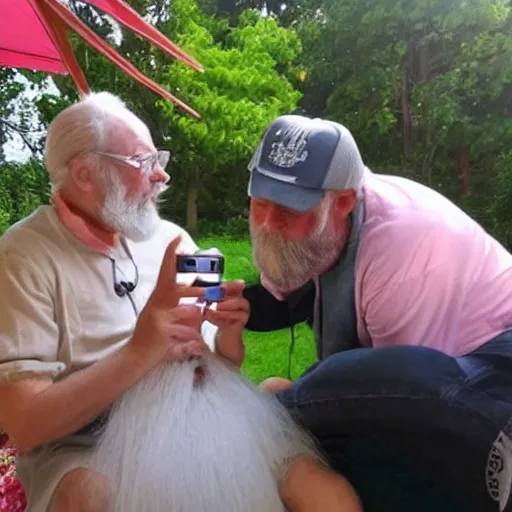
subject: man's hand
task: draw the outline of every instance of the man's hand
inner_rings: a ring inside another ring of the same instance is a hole
[[[195,304],[178,304],[182,298],[201,297],[205,292],[204,288],[176,284],[176,251],[181,239],[178,237],[169,244],[164,256],[156,286],[138,320],[129,348],[137,352],[139,357],[152,361],[154,367],[165,361],[179,361],[199,356],[208,348],[201,336],[200,327],[202,322],[200,309]]]
[[[221,284],[224,291],[224,299],[216,304],[214,308],[208,308],[205,312],[205,319],[215,325],[219,328],[216,338],[216,352],[233,362],[236,366],[240,367],[243,361],[245,353],[242,337],[243,331],[249,318],[250,308],[248,301],[242,295],[245,285],[244,281],[233,281],[233,282]]]

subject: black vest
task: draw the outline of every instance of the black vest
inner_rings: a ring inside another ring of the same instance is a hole
[[[360,199],[356,204],[351,216],[352,225],[348,243],[338,263],[332,270],[320,276],[319,283],[320,290],[316,290],[317,298],[320,302],[318,310],[320,312],[319,317],[314,319],[314,327],[317,349],[317,356],[321,360],[332,354],[361,346],[357,332],[357,322],[355,302],[355,266],[356,256],[359,244],[361,228],[364,220],[364,203]]]

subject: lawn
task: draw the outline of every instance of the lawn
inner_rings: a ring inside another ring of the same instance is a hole
[[[268,333],[254,333],[246,331],[244,338],[246,346],[246,358],[241,371],[251,380],[257,383],[269,376],[278,376],[287,377],[290,345],[291,345],[291,333],[289,329]],[[250,241],[245,239],[211,238],[197,238],[196,243],[203,249],[214,247],[218,248],[225,256],[225,280],[244,279],[247,285],[258,281],[258,274],[252,263]],[[316,358],[313,334],[308,325],[302,324],[295,329],[295,345],[293,351],[291,365],[291,376],[296,379]]]

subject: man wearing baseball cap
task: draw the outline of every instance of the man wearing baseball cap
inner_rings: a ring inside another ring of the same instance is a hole
[[[265,381],[261,387],[276,394],[299,420],[314,433],[342,467],[351,463],[343,458],[356,438],[373,439],[419,476],[447,493],[463,510],[494,511],[511,510],[512,464],[512,255],[468,215],[436,191],[402,177],[375,174],[366,167],[350,131],[339,123],[289,114],[276,119],[265,132],[249,164],[250,222],[254,262],[260,272],[260,283],[243,292],[252,307],[247,329],[262,332],[291,327],[306,320],[315,332],[318,362],[295,382],[276,378]]]

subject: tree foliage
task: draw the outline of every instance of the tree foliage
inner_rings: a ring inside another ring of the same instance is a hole
[[[11,225],[29,215],[40,205],[48,202],[50,190],[46,173],[43,167],[39,161],[35,159],[31,159],[26,163],[5,163],[0,166],[0,235]]]
[[[353,131],[368,162],[376,169],[405,175],[438,189],[474,213],[480,221],[487,222],[490,209],[482,206],[490,200],[497,171],[496,162],[502,152],[508,149],[512,123],[512,20],[510,3],[506,0],[387,0],[381,1],[324,0],[320,8],[307,11],[295,21],[305,49],[305,67],[308,75],[303,88],[303,107],[311,115],[320,115],[343,122]]]
[[[106,16],[77,0],[71,4],[84,21],[145,73],[202,113],[198,122],[127,77],[76,37],[72,38],[73,47],[93,89],[114,91],[149,125],[157,145],[171,149],[173,155],[170,168],[172,179],[163,213],[194,229],[198,215],[200,222],[224,223],[244,213],[246,204],[247,162],[265,125],[277,115],[299,108],[308,115],[327,117],[350,127],[369,166],[378,172],[394,173],[414,178],[448,195],[507,243],[512,243],[508,236],[510,159],[509,144],[512,134],[512,14],[509,0],[295,0],[287,3],[252,0],[133,0],[132,6],[156,24],[158,28],[206,66],[202,75],[165,55],[132,32],[118,29]],[[55,77],[61,96],[42,95],[30,106],[46,125],[62,108],[77,98],[76,90],[69,77]],[[20,92],[10,70],[0,70],[0,116],[13,109]],[[30,82],[37,85],[40,75],[27,73]]]
[[[227,219],[243,209],[247,200],[244,185],[247,181],[247,161],[266,125],[275,117],[294,109],[300,96],[286,76],[293,68],[293,64],[301,49],[300,41],[294,32],[280,27],[274,18],[262,18],[253,11],[246,11],[235,28],[228,28],[224,21],[206,17],[195,4],[188,0],[175,0],[172,5],[169,32],[174,35],[179,45],[198,59],[205,67],[205,72],[200,75],[178,61],[168,68],[166,80],[172,90],[178,91],[181,97],[200,112],[202,119],[198,122],[167,101],[157,102],[172,129],[166,141],[176,155],[171,170],[175,169],[187,191],[187,228],[196,229],[195,205],[198,195],[202,196],[202,210],[208,214]],[[215,40],[214,33],[223,34],[221,42]],[[222,197],[222,212],[217,211]]]

